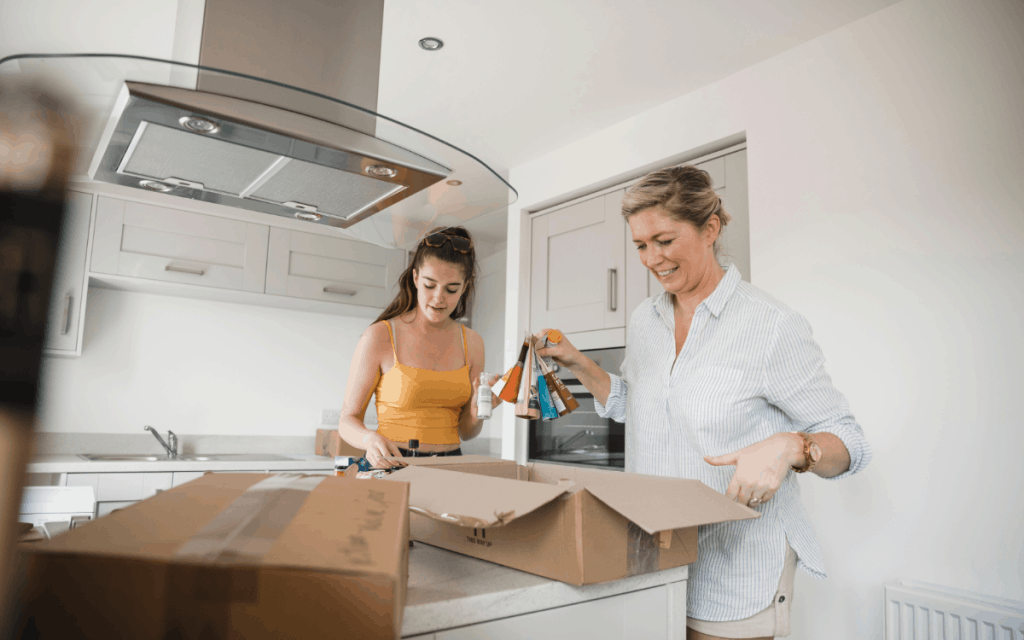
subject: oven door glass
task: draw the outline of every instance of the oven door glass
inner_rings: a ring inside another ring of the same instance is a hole
[[[534,460],[601,468],[624,469],[624,424],[597,416],[594,397],[573,375],[567,368],[557,369],[556,374],[566,385],[580,405],[575,411],[554,420],[529,420],[529,459]],[[582,351],[605,370],[618,375],[624,352],[623,348]]]

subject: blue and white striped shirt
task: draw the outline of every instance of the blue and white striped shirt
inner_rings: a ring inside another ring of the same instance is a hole
[[[621,377],[612,374],[607,407],[597,403],[598,414],[626,424],[626,472],[697,479],[725,494],[736,467],[709,465],[702,457],[727,454],[784,431],[829,432],[840,438],[850,452],[850,470],[832,479],[844,478],[863,469],[871,460],[871,450],[844,397],[833,385],[823,366],[824,356],[812,337],[810,326],[801,316],[744,280],[735,266],[730,266],[713,293],[698,306],[677,361],[675,354],[673,297],[667,293],[647,299],[632,313]],[[825,578],[821,549],[802,505],[796,476],[791,470],[772,499],[758,507],[762,518],[699,527],[699,558],[690,568],[688,590],[688,616],[708,622],[746,619],[770,605],[778,586],[784,563],[787,539],[797,554],[800,566],[814,577]]]

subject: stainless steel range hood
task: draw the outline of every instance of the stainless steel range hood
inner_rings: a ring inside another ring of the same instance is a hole
[[[297,0],[284,4],[271,0],[206,0],[200,65],[128,55],[86,54],[22,54],[0,60],[0,75],[58,84],[76,99],[80,117],[78,153],[91,158],[87,180],[117,185],[117,189],[145,190],[174,207],[174,199],[185,198],[225,206],[265,221],[267,215],[282,216],[389,247],[412,247],[429,227],[460,225],[473,218],[507,207],[517,197],[510,185],[485,163],[454,145],[375,112],[380,53],[382,0]]]
[[[229,97],[178,88],[127,82],[122,90],[89,172],[95,180],[332,226],[346,228],[413,195],[447,177],[452,169],[385,141],[348,128],[278,108]]]

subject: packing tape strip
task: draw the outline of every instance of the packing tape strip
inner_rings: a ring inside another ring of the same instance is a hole
[[[660,559],[660,536],[649,534],[633,522],[629,522],[627,529],[627,572],[628,576],[650,573],[658,570]]]
[[[295,474],[278,474],[254,484],[212,520],[201,530],[179,547],[175,554],[179,558],[215,564],[234,563],[241,561],[257,561],[265,554],[298,512],[311,491],[323,481],[326,476],[306,476]]]
[[[231,608],[233,604],[256,604],[258,599],[258,562],[290,523],[312,491],[328,476],[305,476],[297,474],[278,474],[254,484],[210,521],[204,528],[180,546],[175,553],[176,558],[186,562],[171,564],[168,569],[166,588],[165,638],[228,637],[231,626]]]

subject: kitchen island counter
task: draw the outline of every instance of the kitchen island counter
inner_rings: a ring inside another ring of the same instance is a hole
[[[403,621],[403,637],[421,640],[449,640],[492,637],[503,638],[523,637],[546,638],[580,637],[595,638],[685,638],[687,566],[634,576],[605,583],[575,586],[416,542],[410,551],[408,592]]]

